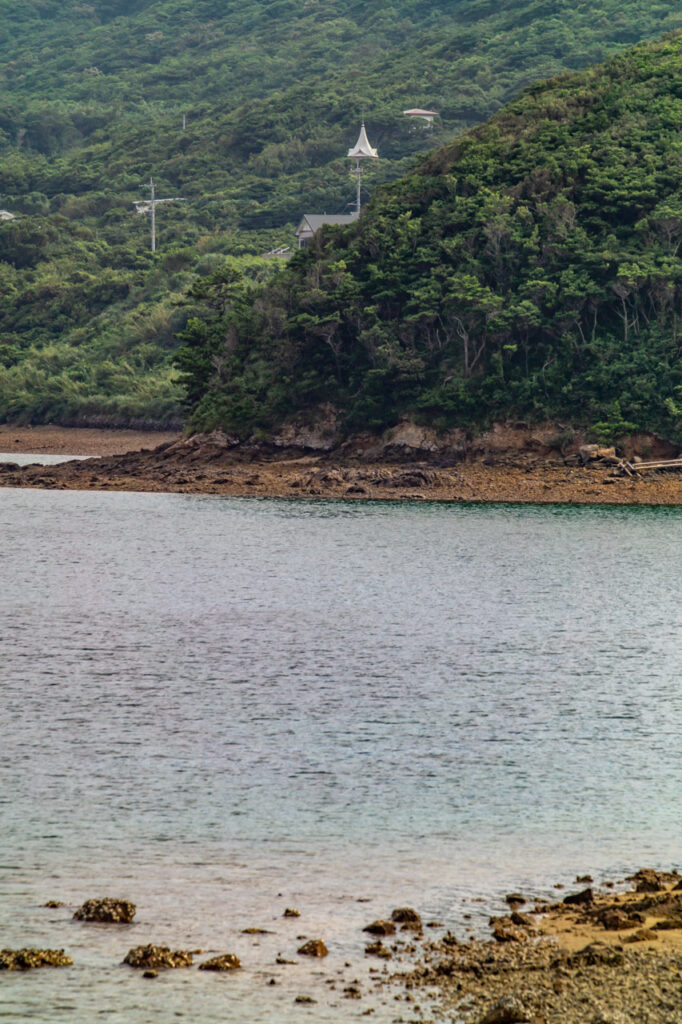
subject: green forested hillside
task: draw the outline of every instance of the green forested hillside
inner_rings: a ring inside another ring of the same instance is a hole
[[[28,0],[20,5],[0,0],[0,206],[17,217],[0,225],[0,418],[86,422],[166,422],[180,416],[180,392],[170,360],[188,313],[182,297],[195,279],[221,268],[256,280],[274,271],[272,262],[256,258],[275,245],[290,244],[292,229],[302,210],[344,211],[354,195],[344,156],[363,114],[382,158],[367,176],[368,191],[406,172],[414,155],[454,137],[494,112],[529,82],[601,59],[607,52],[682,25],[682,12],[673,0],[598,0],[590,4],[563,0],[511,0],[503,5],[484,0],[401,0],[379,5],[347,0],[194,0],[93,0]],[[160,250],[154,258],[148,250],[148,219],[132,212],[152,174],[162,195],[183,196],[187,201],[159,209]],[[442,114],[433,131],[402,117],[403,107],[432,106]]]
[[[378,191],[358,224],[319,232],[315,248],[299,253],[275,281],[246,295],[230,293],[221,274],[195,291],[223,299],[210,316],[191,322],[180,357],[198,428],[220,426],[243,433],[276,428],[292,416],[314,418],[332,402],[346,430],[387,427],[406,414],[442,428],[452,425],[480,426],[500,418],[559,419],[591,427],[602,439],[644,428],[682,442],[682,35],[639,47],[586,72],[567,74],[529,89],[486,124],[431,155],[409,176]]]

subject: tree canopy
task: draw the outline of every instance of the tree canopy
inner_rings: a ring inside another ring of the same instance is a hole
[[[0,418],[41,421],[163,424],[182,417],[182,396],[171,359],[191,311],[184,297],[197,279],[222,269],[257,281],[273,272],[274,262],[257,259],[273,247],[291,243],[294,224],[303,211],[344,212],[354,196],[345,156],[363,111],[381,159],[366,178],[370,191],[407,173],[414,159],[484,120],[531,82],[602,59],[608,53],[682,25],[682,14],[675,0],[603,0],[577,4],[570,0],[510,0],[502,6],[485,0],[397,0],[381,5],[345,0],[61,0],[0,1],[0,206],[17,218],[0,224]],[[152,175],[162,196],[184,196],[188,202],[159,208],[160,251],[150,255],[148,218],[134,213],[132,201],[144,199]],[[441,114],[433,128],[402,116],[402,109],[415,106],[434,108]]]
[[[439,427],[485,425],[496,419],[561,419],[590,427],[603,439],[642,428],[682,441],[682,147],[682,35],[629,50],[586,72],[565,74],[529,88],[486,123],[425,158],[407,177],[379,189],[359,222],[347,228],[324,228],[277,278],[228,302],[206,337],[198,333],[199,319],[187,329],[181,359],[197,427],[220,426],[243,433],[274,430],[293,415],[314,420],[323,404],[334,404],[347,431],[385,428],[406,415]],[[195,356],[214,346],[203,365]]]

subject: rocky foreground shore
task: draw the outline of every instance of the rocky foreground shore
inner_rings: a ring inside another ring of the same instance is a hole
[[[49,467],[0,464],[0,486],[197,493],[236,496],[318,499],[552,503],[634,505],[682,505],[682,473],[648,470],[628,475],[618,470],[619,456],[585,460],[579,456],[582,438],[556,432],[556,425],[532,429],[522,426],[501,426],[474,440],[452,440],[446,445],[427,430],[406,425],[383,438],[357,438],[337,449],[316,451],[289,444],[243,443],[220,432],[168,440],[153,448]],[[651,457],[672,458],[678,453],[673,447],[648,435],[629,439],[627,455],[631,458]]]
[[[491,919],[493,940],[461,943],[451,935],[425,943],[418,966],[401,978],[407,1000],[429,1009],[433,1020],[453,1020],[468,1024],[678,1024],[682,1021],[682,875],[643,870],[629,879],[630,888],[621,892],[582,888],[555,904],[527,902],[521,894],[509,894],[510,915]]]
[[[642,869],[621,883],[607,882],[597,888],[588,876],[579,877],[574,888],[556,902],[518,893],[507,894],[508,912],[490,919],[491,937],[461,940],[438,921],[423,921],[417,909],[400,907],[364,927],[364,957],[368,972],[350,982],[336,965],[328,972],[316,969],[314,995],[298,993],[292,1001],[300,1005],[344,1001],[343,1021],[377,1014],[394,1024],[450,1022],[454,1024],[682,1024],[682,874]],[[123,964],[149,980],[178,968],[191,969],[202,950],[173,950],[163,945],[134,945],[123,958]],[[137,908],[126,899],[88,899],[73,915],[73,921],[120,929],[122,947]],[[0,950],[0,971],[23,972],[43,967],[69,968],[75,961],[62,950]],[[273,972],[300,959],[321,962],[334,950],[334,936],[292,943],[294,959],[280,954],[269,969]],[[198,970],[229,975],[251,966],[230,951],[199,962]],[[244,935],[267,935],[271,932],[256,927],[242,930]],[[282,918],[302,918],[300,911],[286,909]],[[345,968],[360,974],[360,963],[345,962]],[[254,975],[254,983],[262,984],[267,975],[261,970]],[[268,986],[282,983],[272,973]],[[51,900],[47,907],[65,906]]]

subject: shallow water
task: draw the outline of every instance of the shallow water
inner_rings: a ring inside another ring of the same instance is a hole
[[[0,1020],[161,1022],[183,1014],[194,1021],[347,1021],[374,1005],[374,1020],[393,1020],[396,1010],[373,996],[349,1003],[325,984],[325,976],[362,979],[363,923],[408,902],[461,935],[480,926],[510,887],[545,892],[585,871],[611,877],[642,864],[680,866],[681,615],[677,598],[682,509],[316,503],[242,500],[200,496],[1,490],[0,495],[2,581],[0,803],[2,945],[64,946],[77,963],[73,969],[0,977]],[[150,983],[119,963],[129,947],[146,941],[241,955],[245,970],[218,979],[195,971],[172,971]],[[125,896],[139,904],[135,926],[109,928],[71,922],[74,907],[94,895]],[[326,961],[275,966],[277,953],[294,960],[299,934],[324,937],[331,950]],[[266,927],[274,934],[257,938],[240,934],[248,926]],[[316,997],[314,1008],[292,1003],[298,993]],[[297,921],[280,917],[289,904],[302,910]],[[65,900],[65,909],[42,909],[46,899]]]
[[[50,466],[59,464],[70,461],[79,461],[93,456],[62,454],[28,453],[24,453],[0,452],[0,464],[10,463],[18,466],[35,465],[41,465]]]

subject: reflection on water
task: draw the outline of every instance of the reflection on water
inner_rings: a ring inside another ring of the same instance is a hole
[[[315,972],[333,973],[363,951],[362,924],[407,901],[464,933],[464,912],[481,921],[509,887],[548,887],[585,871],[617,873],[643,863],[679,865],[680,731],[679,510],[314,504],[188,496],[4,490],[0,494],[2,575],[0,804],[3,945],[64,945],[78,962],[78,999],[64,972],[11,981],[4,1017],[74,1022],[107,1011],[107,1021],[160,1022],[185,1009],[203,1022],[302,1020],[295,994],[316,994],[315,1021],[350,1020],[372,1003],[337,1003]],[[237,978],[209,980],[194,971],[163,976],[152,1008],[140,977],[115,966],[130,946],[147,940],[240,953],[247,969]],[[140,923],[121,932],[71,923],[71,910],[39,909],[50,898],[76,905],[88,897],[107,894],[135,899]],[[277,953],[293,959],[299,933],[325,936],[332,953],[323,965],[274,966]],[[299,906],[303,916],[293,926],[280,916],[285,905]],[[272,936],[243,936],[247,926],[266,927]]]

